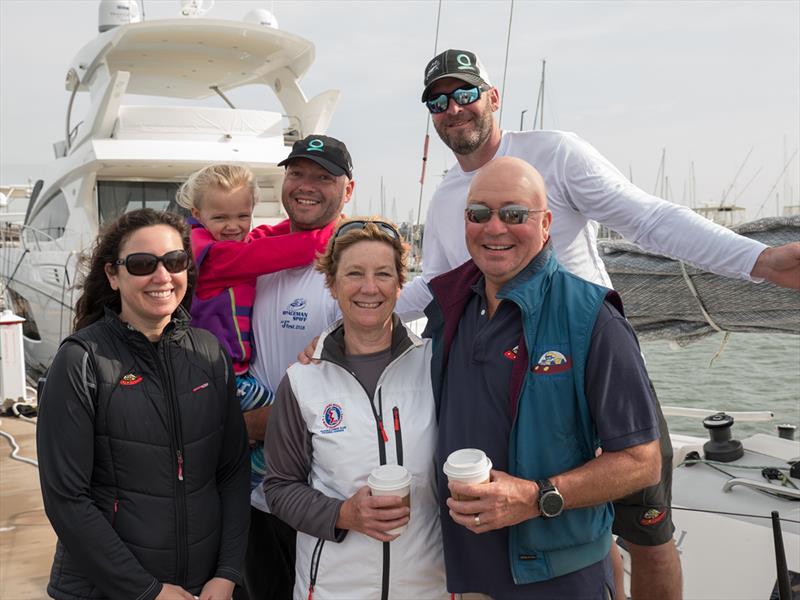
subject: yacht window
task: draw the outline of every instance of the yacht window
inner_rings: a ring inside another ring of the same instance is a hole
[[[142,182],[120,181],[97,181],[97,190],[100,221],[100,225],[114,220],[123,214],[141,208],[151,208],[155,210],[173,212],[182,215],[185,219],[190,215],[189,211],[178,205],[175,200],[175,196],[180,184],[172,182]]]
[[[26,239],[44,242],[60,238],[64,235],[65,230],[69,215],[67,203],[63,192],[59,190],[56,194],[40,202],[28,224]]]

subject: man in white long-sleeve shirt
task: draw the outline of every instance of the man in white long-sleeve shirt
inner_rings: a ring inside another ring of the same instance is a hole
[[[686,208],[652,196],[633,185],[599,152],[575,134],[556,131],[507,132],[500,129],[492,114],[500,107],[500,97],[474,52],[450,49],[431,60],[425,70],[423,100],[431,113],[435,128],[446,145],[452,149],[457,160],[435,192],[428,213],[423,244],[423,275],[405,286],[397,308],[402,314],[426,306],[431,297],[426,283],[437,275],[459,266],[469,258],[464,239],[464,203],[472,179],[478,169],[497,156],[514,156],[526,160],[542,174],[547,190],[547,203],[553,214],[551,238],[558,261],[570,271],[590,281],[611,287],[611,282],[596,247],[597,222],[606,225],[647,250],[677,258],[720,275],[757,281],[766,279],[776,284],[800,289],[800,242],[774,248],[738,235],[703,218]],[[681,594],[680,563],[671,535],[668,496],[657,506],[635,512],[642,503],[641,493],[632,506],[618,508],[619,521],[627,520],[627,526],[616,527],[631,551],[633,564],[632,595],[636,598],[679,598]]]

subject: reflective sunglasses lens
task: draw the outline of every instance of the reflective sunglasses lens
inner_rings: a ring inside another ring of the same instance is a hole
[[[480,97],[480,91],[478,87],[471,87],[473,88],[459,89],[453,91],[451,95],[456,103],[461,106],[473,103]]]
[[[492,211],[488,207],[476,205],[468,207],[466,210],[467,219],[473,223],[484,223],[490,220]]]
[[[528,211],[526,208],[518,206],[508,206],[499,209],[498,213],[501,220],[502,221],[507,224],[522,224],[528,219]]]
[[[131,275],[142,276],[151,274],[155,271],[158,261],[157,257],[151,254],[143,253],[134,253],[125,258],[125,267]]]
[[[441,113],[446,111],[448,106],[449,98],[447,94],[441,94],[433,98],[429,98],[426,102],[428,108],[431,113],[436,114]]]
[[[187,269],[189,258],[187,253],[183,250],[177,250],[165,254],[162,258],[163,263],[168,272],[173,273],[178,273]]]

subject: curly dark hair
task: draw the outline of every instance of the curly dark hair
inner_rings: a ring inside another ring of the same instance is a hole
[[[119,268],[112,263],[119,258],[120,249],[133,233],[141,228],[158,225],[166,225],[175,229],[181,236],[183,248],[191,256],[190,229],[181,216],[173,213],[156,211],[148,208],[144,208],[125,213],[116,220],[106,225],[99,234],[90,254],[85,254],[82,258],[83,270],[85,274],[80,285],[82,293],[76,305],[72,331],[77,331],[102,318],[106,306],[118,314],[121,310],[121,302],[119,292],[111,288],[105,270],[108,263],[114,271]],[[181,304],[187,311],[190,307],[196,278],[196,269],[192,258],[187,271],[187,290]]]

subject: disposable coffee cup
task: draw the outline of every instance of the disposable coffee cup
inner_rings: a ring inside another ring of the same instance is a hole
[[[401,497],[401,503],[410,508],[411,474],[405,467],[398,465],[382,465],[372,470],[367,482],[373,496],[397,496]],[[391,535],[399,535],[406,530],[407,525],[386,532]]]
[[[456,481],[468,484],[481,484],[490,482],[490,472],[492,468],[492,462],[481,449],[467,448],[455,451],[449,455],[443,467],[443,471],[450,481]],[[457,494],[452,494],[453,499],[461,501],[478,499],[474,497]]]

